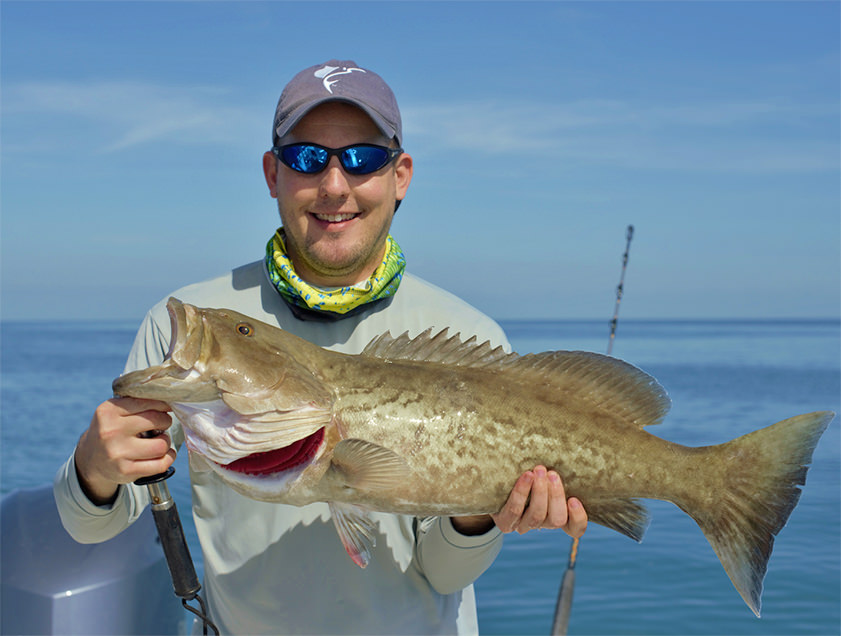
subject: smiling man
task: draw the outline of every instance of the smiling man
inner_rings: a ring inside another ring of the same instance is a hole
[[[412,174],[412,158],[395,147],[396,141],[386,138],[362,110],[347,103],[333,101],[316,106],[269,152],[264,155],[264,171],[271,195],[277,199],[287,248],[296,272],[302,279],[319,286],[351,286],[367,280],[381,262],[394,212],[395,200],[402,200],[408,189]],[[349,171],[340,164],[346,156],[359,164]],[[341,153],[330,157],[328,149],[347,148]],[[320,171],[301,173],[301,168]],[[369,168],[377,166],[378,170],[367,172]],[[362,166],[366,172],[357,173]]]
[[[359,353],[369,341],[384,332],[417,334],[429,328],[445,329],[507,347],[505,336],[496,323],[454,296],[406,272],[406,259],[389,231],[396,208],[407,194],[413,171],[412,157],[402,150],[401,117],[392,91],[377,74],[350,61],[332,61],[300,71],[284,89],[274,115],[272,149],[263,155],[263,168],[270,195],[276,199],[282,224],[266,244],[265,257],[222,276],[177,290],[171,294],[193,305],[229,308],[288,330],[318,345],[348,353]],[[232,491],[215,474],[191,468],[193,511],[205,563],[205,588],[212,618],[224,633],[275,634],[279,633],[388,634],[476,633],[478,629],[472,583],[495,559],[504,532],[558,527],[577,537],[586,529],[586,514],[577,499],[566,500],[561,477],[539,465],[521,476],[499,514],[457,518],[420,518],[374,512],[375,544],[367,570],[359,569],[346,554],[333,529],[327,504],[297,507],[254,501]],[[79,542],[98,542],[110,538],[132,523],[148,503],[147,491],[132,484],[135,479],[165,471],[184,439],[179,423],[171,420],[169,404],[148,400],[115,397],[100,404],[71,457],[56,475],[55,494],[64,525]],[[126,372],[160,363],[170,349],[170,322],[164,299],[147,314],[128,358]],[[320,444],[320,433],[273,453],[283,457],[270,467],[285,470],[308,456],[296,449]],[[159,433],[155,438],[142,435],[149,429]]]

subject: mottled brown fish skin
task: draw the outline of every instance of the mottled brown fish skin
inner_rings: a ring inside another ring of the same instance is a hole
[[[374,359],[338,359],[332,368],[322,369],[324,381],[334,386],[334,411],[347,437],[365,439],[397,452],[411,467],[411,477],[369,504],[414,514],[473,514],[497,512],[506,500],[512,485],[523,472],[541,463],[562,474],[568,495],[582,498],[611,496],[671,499],[683,486],[688,471],[675,469],[696,454],[625,424],[598,407],[553,394],[545,388],[490,370],[452,367],[407,361],[384,363]],[[351,384],[341,380],[350,377],[357,378]]]

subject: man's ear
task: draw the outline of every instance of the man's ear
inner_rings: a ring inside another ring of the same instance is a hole
[[[275,156],[271,151],[266,151],[263,156],[263,166],[264,176],[271,195],[273,198],[277,198],[277,178],[278,162]]]
[[[405,197],[413,175],[413,159],[408,153],[404,152],[399,155],[395,161],[395,198],[400,201]]]

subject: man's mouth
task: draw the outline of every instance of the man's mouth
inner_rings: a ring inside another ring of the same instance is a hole
[[[324,222],[333,223],[337,223],[351,220],[355,218],[360,214],[356,213],[327,214],[321,214],[313,213],[313,216],[320,221]]]
[[[324,437],[323,427],[311,435],[283,448],[247,456],[225,465],[224,468],[237,472],[252,475],[264,475],[286,471],[310,460],[315,454],[322,442]]]

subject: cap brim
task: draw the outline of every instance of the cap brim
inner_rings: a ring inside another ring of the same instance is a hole
[[[308,102],[297,107],[286,118],[283,123],[275,128],[275,143],[291,132],[304,116],[318,106],[330,102],[343,102],[357,107],[367,114],[387,139],[397,138],[398,145],[403,141],[397,137],[397,133],[394,127],[387,122],[379,113],[365,104],[349,98],[338,96],[327,96],[327,97]]]

